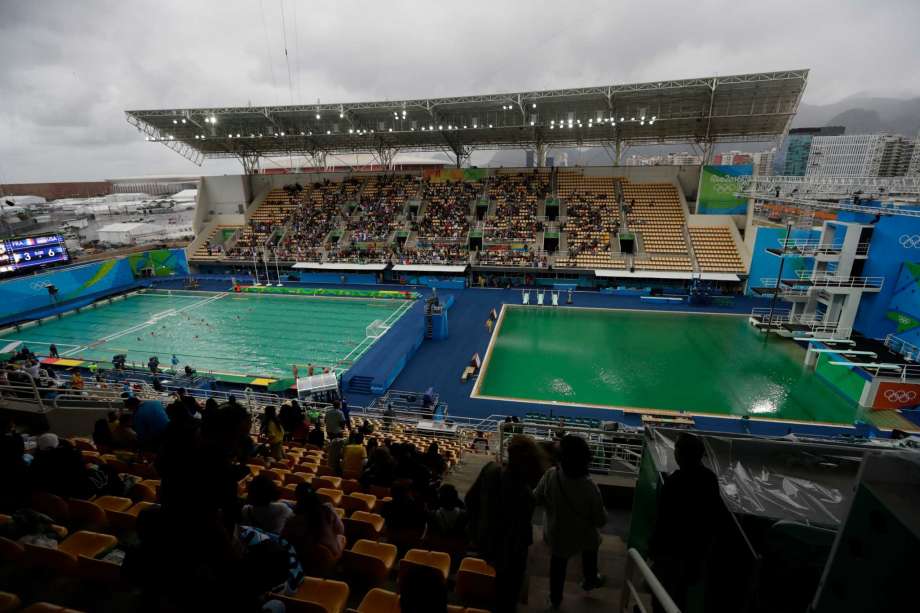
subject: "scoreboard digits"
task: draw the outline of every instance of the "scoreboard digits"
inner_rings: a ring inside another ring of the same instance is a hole
[[[11,276],[26,273],[31,270],[57,263],[68,262],[70,258],[65,246],[64,237],[58,233],[49,235],[44,235],[0,240],[0,276]]]

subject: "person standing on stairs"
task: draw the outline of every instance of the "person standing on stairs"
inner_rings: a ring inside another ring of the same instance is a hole
[[[607,578],[598,574],[598,550],[601,543],[600,529],[608,519],[600,491],[588,473],[593,454],[584,438],[574,435],[564,435],[560,442],[560,458],[559,465],[548,470],[541,479],[534,492],[537,505],[544,507],[547,513],[544,538],[551,549],[550,578],[550,604],[552,610],[558,610],[561,605],[568,561],[572,556],[581,555],[583,575],[582,588],[587,591],[603,586]]]

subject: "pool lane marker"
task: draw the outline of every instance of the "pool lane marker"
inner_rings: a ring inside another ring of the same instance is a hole
[[[163,319],[174,316],[179,314],[221,299],[229,295],[228,293],[224,292],[208,298],[177,309],[170,309],[156,313],[144,322],[106,336],[90,343],[62,353],[61,356],[68,356],[76,354],[90,348],[95,348],[107,342],[141,330],[157,323]]]

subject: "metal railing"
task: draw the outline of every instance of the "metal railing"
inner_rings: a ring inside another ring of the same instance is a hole
[[[843,249],[843,243],[821,243],[820,239],[791,239],[778,239],[781,248],[785,250],[790,249],[794,249],[797,254],[806,255],[833,255],[840,254]],[[869,242],[861,242],[856,245],[856,255],[868,255],[869,247]]]
[[[516,434],[525,434],[533,437],[539,441],[550,441],[561,438],[562,433],[576,435],[585,438],[592,453],[591,472],[597,474],[611,474],[632,477],[637,475],[645,442],[641,430],[590,428],[524,420],[515,424],[499,423],[499,456],[503,461],[506,457],[507,441]]]
[[[920,347],[906,341],[890,333],[884,338],[884,345],[889,348],[892,352],[899,354],[910,360],[915,360],[920,359]]]
[[[816,273],[812,271],[803,270],[797,272],[797,276],[798,280],[810,282],[813,286],[830,287],[844,287],[863,288],[880,289],[883,285],[885,278],[881,276],[865,277],[861,276],[849,277],[842,277],[831,274]],[[787,280],[783,279],[784,282],[788,281],[794,283],[794,279]]]
[[[43,413],[49,410],[42,398],[41,391],[51,392],[56,388],[40,388],[32,376],[23,371],[16,371],[13,381],[6,379],[4,383],[0,384],[0,405],[9,408],[18,408]],[[24,376],[27,380],[19,381],[15,380]],[[13,373],[7,373],[8,378]]]
[[[628,552],[624,574],[625,589],[621,592],[621,600],[619,608],[620,613],[634,613],[638,610],[642,613],[648,613],[653,609],[645,604],[650,600],[658,603],[661,609],[666,613],[681,613],[679,609],[639,552],[634,548],[630,548]],[[643,586],[649,589],[645,599],[640,591]]]
[[[761,278],[761,288],[774,288],[778,289],[781,295],[806,295],[810,292],[810,287],[800,286],[784,286],[779,283],[779,279],[775,278]]]

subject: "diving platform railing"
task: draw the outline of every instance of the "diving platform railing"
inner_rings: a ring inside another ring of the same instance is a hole
[[[859,288],[873,290],[880,290],[884,283],[885,277],[881,276],[864,276],[842,277],[831,274],[827,274],[815,273],[811,271],[803,270],[797,272],[797,278],[793,279],[785,278],[781,280],[782,284],[789,285],[806,284],[815,287]]]
[[[920,347],[906,341],[892,334],[888,334],[884,340],[884,345],[894,353],[904,356],[908,361],[920,361]]]

